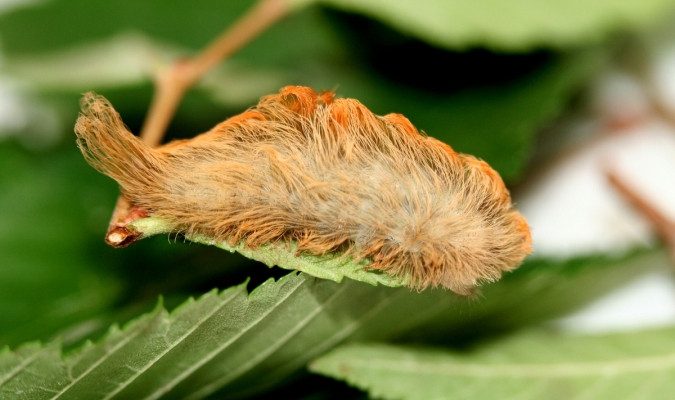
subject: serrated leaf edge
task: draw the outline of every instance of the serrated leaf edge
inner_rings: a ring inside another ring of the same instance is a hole
[[[297,289],[307,282],[304,278],[298,281],[298,284],[283,297],[277,300],[273,306],[268,308],[264,313],[253,321],[236,335],[231,338],[210,352],[208,356],[202,358],[199,362],[194,364],[172,380],[165,384],[149,396],[144,399],[157,399],[168,392],[180,382],[211,360],[224,349],[226,348],[263,320],[281,304],[287,300]],[[277,283],[282,283],[290,276],[298,276],[293,273],[282,277]],[[249,299],[255,295],[256,291],[261,289],[260,286],[249,294]],[[265,282],[266,283],[273,281],[272,279]]]
[[[31,342],[13,350],[8,347],[3,348],[0,355],[6,357],[18,356],[21,351],[28,349],[35,350],[32,354],[2,377],[0,388],[26,368],[42,355],[49,351],[57,352],[57,356],[63,369],[69,372],[72,364],[85,350],[97,345],[105,346],[106,341],[120,334],[126,334],[133,330],[138,329],[132,335],[116,344],[110,349],[106,349],[102,357],[95,362],[55,394],[49,399],[58,399],[79,381],[127,343],[140,334],[150,325],[154,319],[163,316],[170,319],[175,317],[184,308],[188,305],[214,295],[222,296],[232,291],[231,296],[221,299],[224,303],[218,306],[216,310],[220,309],[225,303],[246,291],[248,280],[243,283],[220,291],[215,289],[203,294],[198,298],[190,297],[170,312],[165,309],[161,297],[153,310],[127,323],[121,328],[116,324],[111,326],[106,334],[100,339],[94,342],[88,340],[78,349],[69,354],[64,354],[58,340],[44,344],[37,342]],[[248,301],[254,300],[263,287],[275,283],[281,285],[289,279],[300,276],[298,272],[292,272],[277,280],[271,278],[264,282],[246,295]],[[133,379],[128,379],[114,391],[104,398],[110,398],[122,390],[137,377],[142,374],[136,374]],[[262,317],[257,319],[238,335],[226,343],[230,343],[260,321],[272,311],[268,311]],[[289,297],[293,292],[306,283],[307,279],[299,279],[297,286],[282,299],[276,302],[279,304]],[[200,325],[196,323],[188,333],[178,338],[178,343],[186,337]],[[152,359],[151,364],[155,363],[169,351],[164,350],[162,354]],[[156,398],[165,392],[163,392],[147,398]],[[181,379],[190,374],[180,374]],[[200,322],[208,318],[201,318]]]

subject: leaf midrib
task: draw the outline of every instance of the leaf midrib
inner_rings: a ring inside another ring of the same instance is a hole
[[[293,361],[293,365],[305,364],[332,348],[354,332],[362,326],[364,322],[376,315],[386,306],[405,292],[399,291],[394,294],[384,297],[373,307],[367,312],[348,324],[331,336],[326,339],[318,346],[303,354],[303,356]],[[244,393],[237,393],[238,397]],[[275,371],[278,375],[279,371]]]

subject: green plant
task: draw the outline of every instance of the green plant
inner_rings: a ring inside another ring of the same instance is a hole
[[[581,306],[645,271],[645,266],[665,257],[656,249],[641,249],[619,256],[601,255],[562,260],[533,258],[499,282],[483,286],[477,298],[462,298],[442,290],[415,292],[348,264],[326,267],[326,259],[286,257],[289,271],[268,267],[213,246],[202,246],[164,235],[145,240],[123,251],[106,248],[100,240],[117,192],[112,182],[90,170],[76,151],[71,133],[80,92],[95,89],[113,100],[133,130],[137,131],[151,95],[150,70],[174,57],[193,53],[253,2],[197,1],[168,5],[161,1],[105,3],[60,0],[26,5],[0,14],[0,34],[5,55],[0,72],[32,84],[31,98],[56,110],[58,138],[50,142],[18,133],[0,143],[0,346],[0,398],[239,398],[261,396],[328,398],[337,390],[343,397],[361,395],[312,372],[329,375],[385,398],[492,398],[521,393],[525,398],[589,396],[631,398],[641,380],[657,379],[652,397],[672,395],[672,330],[593,338],[570,338],[558,347],[559,337],[546,333],[520,333]],[[204,130],[287,83],[337,89],[342,96],[358,98],[377,113],[403,112],[420,128],[457,149],[486,159],[513,187],[525,179],[542,130],[564,114],[587,83],[613,60],[613,50],[622,39],[651,27],[670,6],[667,1],[563,1],[547,5],[533,0],[520,0],[505,7],[502,2],[384,1],[293,1],[294,12],[218,68],[186,96],[168,133],[174,138]],[[280,254],[272,250],[254,253],[241,248],[243,255],[275,265]],[[534,385],[525,372],[542,367]],[[585,366],[572,374],[561,373],[573,363]],[[139,226],[139,230],[162,232],[161,226]],[[209,238],[193,238],[211,245]],[[531,384],[532,392],[518,391]]]

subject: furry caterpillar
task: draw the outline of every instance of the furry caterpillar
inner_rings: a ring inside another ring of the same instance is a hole
[[[289,86],[261,99],[258,105],[189,140],[175,141],[153,150],[128,131],[117,112],[105,98],[89,93],[81,101],[82,110],[75,127],[79,148],[90,165],[119,182],[123,196],[152,215],[171,221],[176,231],[203,235],[232,243],[244,242],[249,247],[280,241],[297,241],[298,250],[318,254],[337,251],[371,261],[370,268],[409,278],[410,286],[419,289],[438,285],[465,295],[482,281],[497,280],[503,272],[515,268],[532,249],[527,221],[512,207],[510,196],[499,175],[486,162],[455,152],[450,146],[420,133],[402,114],[375,115],[357,100],[337,98],[330,92],[318,93],[307,87]]]

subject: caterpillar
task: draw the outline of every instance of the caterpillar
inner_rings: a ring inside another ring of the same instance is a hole
[[[202,235],[255,248],[263,244],[295,241],[298,251],[318,255],[338,251],[370,262],[369,268],[409,279],[411,288],[443,287],[467,295],[481,282],[499,279],[503,272],[516,268],[531,251],[531,235],[525,219],[514,209],[509,193],[498,173],[482,160],[455,151],[448,145],[420,132],[401,114],[375,115],[356,99],[336,98],[333,92],[318,92],[303,86],[286,86],[277,93],[263,97],[256,106],[191,139],[174,141],[158,148],[150,148],[129,131],[111,104],[103,97],[89,92],[81,99],[81,112],[75,126],[78,146],[89,165],[118,182],[124,197],[151,215],[170,221],[177,232]]]

